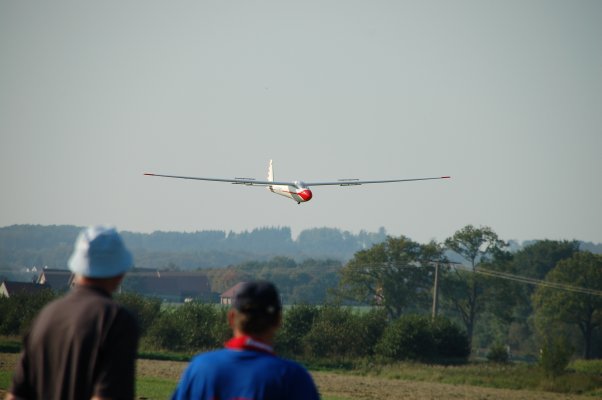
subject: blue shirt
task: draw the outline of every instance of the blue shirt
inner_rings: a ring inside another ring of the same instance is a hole
[[[182,376],[174,394],[172,400],[186,399],[215,400],[309,400],[319,399],[318,391],[311,377],[305,368],[295,362],[265,352],[253,350],[223,349],[201,354],[194,357]]]

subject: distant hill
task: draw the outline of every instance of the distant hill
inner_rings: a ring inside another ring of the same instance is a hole
[[[602,244],[598,243],[599,244],[595,244],[591,242],[581,242],[580,246],[580,250],[590,251],[590,252],[598,254],[602,254]]]
[[[303,230],[294,241],[289,227],[264,227],[238,233],[215,230],[199,231],[190,233],[157,231],[149,234],[121,231],[125,243],[133,252],[137,268],[178,269],[218,268],[253,261],[265,261],[279,256],[283,256],[299,262],[310,259],[328,259],[346,262],[358,251],[367,248],[386,239],[387,234],[384,228],[372,233],[362,231],[358,234],[354,234],[334,228],[315,228]],[[75,240],[82,227],[68,225],[15,225],[0,228],[0,276],[8,276],[8,271],[14,272],[33,267],[66,268],[68,258],[72,251]],[[581,249],[602,254],[602,244],[587,243],[581,242]],[[511,241],[510,250],[515,251],[530,243]]]
[[[334,228],[315,228],[302,231],[296,240],[292,239],[291,230],[287,227],[265,227],[239,233],[213,230],[189,233],[179,232],[163,232],[159,231],[149,234],[121,231],[124,240],[133,253],[138,267],[151,268],[188,269],[224,267],[249,261],[266,260],[276,256],[285,256],[299,261],[307,259],[330,259],[345,261],[351,258],[358,251],[383,241],[387,235],[383,227],[376,233],[361,232],[357,235]],[[11,270],[36,267],[65,268],[68,258],[72,251],[74,242],[81,227],[66,225],[43,226],[39,225],[15,225],[0,228],[0,270]]]

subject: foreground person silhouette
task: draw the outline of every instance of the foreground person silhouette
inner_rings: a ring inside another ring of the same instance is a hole
[[[196,356],[184,372],[173,396],[173,400],[195,399],[206,400],[310,400],[319,399],[318,391],[311,377],[305,368],[295,362],[275,356],[272,346],[274,337],[281,324],[282,316],[282,308],[279,295],[274,285],[269,282],[260,281],[245,283],[236,294],[231,308],[228,313],[228,321],[233,331],[233,338],[226,343],[224,349],[201,354]]]
[[[77,239],[74,251],[69,261],[69,268],[75,275],[75,286],[67,295],[50,303],[41,310],[24,340],[23,348],[6,400],[23,399],[133,399],[135,390],[135,363],[139,333],[135,317],[111,299],[111,294],[118,288],[125,274],[133,265],[132,257],[114,228],[94,226],[82,231]]]

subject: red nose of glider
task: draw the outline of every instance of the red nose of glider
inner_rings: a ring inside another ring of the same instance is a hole
[[[300,191],[299,190],[298,194],[301,198],[304,201],[308,201],[312,198],[312,194],[311,190],[307,189],[304,189]]]

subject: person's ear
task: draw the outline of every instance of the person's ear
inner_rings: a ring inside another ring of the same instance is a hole
[[[230,309],[227,314],[228,321],[230,328],[234,329],[234,325],[235,315],[236,311],[234,309]]]

